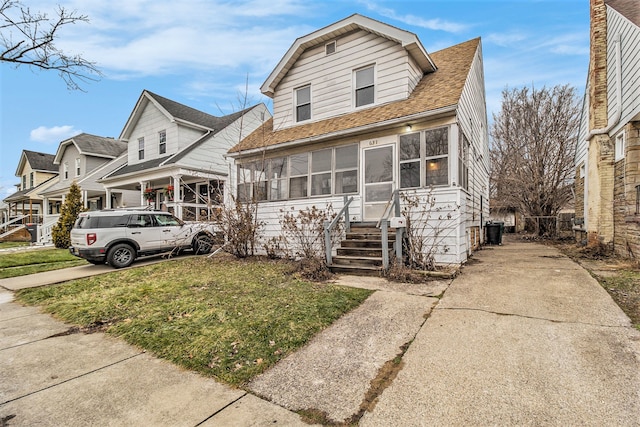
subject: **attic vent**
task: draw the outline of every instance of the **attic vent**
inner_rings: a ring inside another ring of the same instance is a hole
[[[325,49],[326,55],[329,55],[335,53],[336,49],[336,41],[333,41],[325,45]]]

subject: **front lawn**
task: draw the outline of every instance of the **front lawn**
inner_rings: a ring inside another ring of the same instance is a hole
[[[312,336],[361,303],[370,295],[372,291],[303,281],[293,274],[291,265],[275,261],[238,260],[228,257],[215,258],[196,257],[151,265],[68,282],[60,285],[19,291],[16,296],[23,303],[43,306],[44,310],[63,320],[90,329],[98,328],[184,367],[237,386],[242,385],[306,343]]]
[[[88,264],[85,260],[76,257],[70,254],[67,249],[55,249],[35,249],[31,250],[27,249],[13,252],[4,252],[0,253],[0,279],[3,278],[13,277],[70,267]]]

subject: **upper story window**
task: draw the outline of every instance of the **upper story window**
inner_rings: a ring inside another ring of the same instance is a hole
[[[307,120],[311,119],[311,101],[310,86],[306,86],[295,90],[295,94],[296,102],[295,106],[296,116],[296,122]]]
[[[139,160],[143,160],[144,158],[144,137],[140,137],[142,138],[138,138],[138,158]]]
[[[65,162],[63,166],[63,175],[65,180],[67,180],[69,177],[69,166],[67,162]]]
[[[615,143],[615,161],[619,161],[625,157],[625,137],[624,132],[622,132],[616,136]]]
[[[425,146],[426,150],[425,154],[426,164],[426,186],[437,185],[448,185],[448,127],[436,129],[425,131]]]
[[[159,132],[159,154],[165,154],[166,152],[166,130],[163,130]]]
[[[400,188],[411,188],[420,187],[421,179],[421,152],[420,133],[404,134],[400,136],[400,153],[399,157],[400,169]]]
[[[374,65],[361,69],[355,71],[355,106],[358,107],[374,103],[375,98],[374,94],[375,90],[374,81]]]
[[[33,188],[35,184],[35,176],[34,172],[31,172],[30,175],[30,188]]]
[[[26,174],[22,176],[22,190],[23,190],[27,189],[26,184],[27,186],[27,178]]]
[[[470,144],[464,133],[460,132],[458,151],[458,184],[464,189],[468,189],[469,179],[469,154]]]
[[[443,127],[410,134],[401,135],[399,141],[399,150],[400,188],[416,188],[426,186],[448,185],[449,181],[449,155],[448,127]],[[464,178],[460,185],[467,185],[467,172],[466,165],[461,174]],[[465,157],[468,152],[468,142],[461,153]],[[461,163],[467,164],[465,159]]]
[[[80,158],[76,158],[75,161],[75,166],[76,174],[75,172],[76,177],[81,175],[81,167]]]

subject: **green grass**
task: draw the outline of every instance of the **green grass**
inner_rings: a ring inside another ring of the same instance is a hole
[[[107,332],[179,365],[236,386],[240,386],[307,342],[314,335],[366,299],[372,291],[307,282],[297,279],[288,264],[269,261],[197,258],[191,258],[147,266],[69,282],[62,285],[24,290],[15,294],[22,303],[43,306],[44,310],[65,321],[85,327],[103,325]]]
[[[64,249],[35,249],[13,252],[6,252],[0,253],[0,278],[5,278],[21,276],[35,273],[88,264],[85,260],[76,257],[70,254],[68,250]]]
[[[17,247],[29,246],[30,243],[28,242],[0,242],[0,249],[12,248]]]

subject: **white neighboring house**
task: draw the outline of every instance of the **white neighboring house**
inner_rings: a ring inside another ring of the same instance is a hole
[[[259,200],[258,216],[265,224],[264,240],[281,235],[282,211],[300,211],[312,206],[322,209],[331,203],[335,213],[343,207],[344,194],[354,199],[349,208],[350,222],[377,224],[396,189],[403,193],[424,195],[432,191],[439,212],[434,217],[451,215],[437,250],[436,261],[441,264],[461,264],[483,240],[483,222],[488,216],[489,155],[482,52],[479,38],[429,54],[414,33],[356,14],[296,40],[261,87],[262,93],[273,99],[273,119],[230,150],[228,155],[237,162],[233,182],[240,198],[250,195]]]
[[[51,228],[58,220],[61,207],[73,181],[80,187],[84,207],[89,210],[100,210],[109,206],[124,205],[137,199],[137,192],[124,191],[110,192],[106,191],[103,185],[96,182],[100,177],[121,166],[126,160],[127,143],[123,141],[89,134],[82,133],[60,143],[54,159],[54,164],[59,166],[57,182],[38,194],[43,197],[44,211],[44,219],[39,234],[41,242],[49,242],[51,238]]]
[[[119,138],[129,143],[126,160],[121,167],[102,177],[99,181],[109,192],[124,191],[137,191],[137,200],[135,206],[143,205],[170,212],[182,220],[212,220],[220,204],[224,202],[227,189],[225,184],[228,178],[230,166],[223,155],[244,136],[252,132],[271,116],[264,104],[259,104],[233,114],[217,117],[144,90],[138,100]]]

